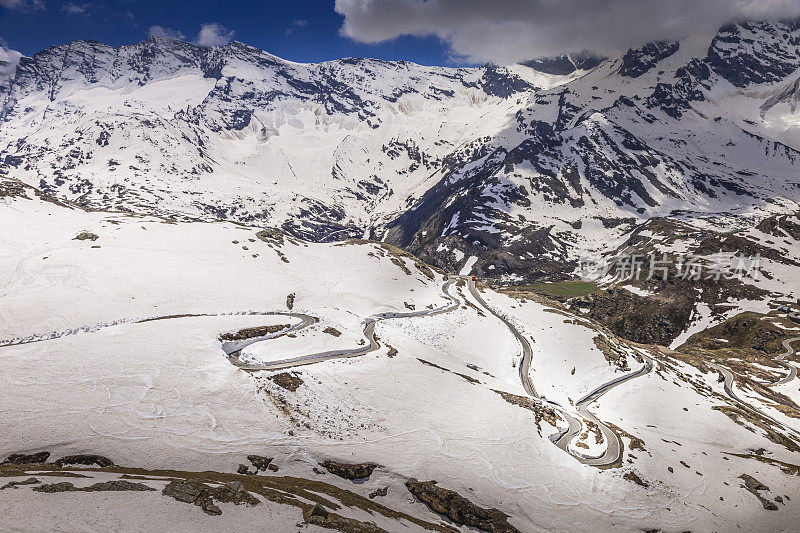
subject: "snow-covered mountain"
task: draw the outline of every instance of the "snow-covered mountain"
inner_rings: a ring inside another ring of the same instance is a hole
[[[604,245],[650,217],[691,213],[731,213],[735,218],[797,208],[800,195],[797,159],[800,142],[795,111],[800,81],[800,27],[797,22],[753,22],[723,27],[712,37],[697,36],[677,42],[654,42],[605,60],[582,54],[530,61],[523,65],[455,69],[364,59],[345,59],[317,64],[295,64],[238,42],[222,47],[203,47],[160,37],[117,49],[90,40],[74,42],[19,59],[10,54],[1,72],[0,172],[52,194],[93,208],[132,211],[191,218],[218,218],[277,227],[310,240],[329,241],[365,236],[397,243],[435,264],[457,272],[469,263],[475,273],[505,280],[557,277],[571,270],[578,251]]]
[[[569,77],[542,74],[524,66],[450,69],[363,59],[347,59],[312,65],[288,62],[237,41],[223,48],[203,47],[169,39],[152,38],[142,43],[115,49],[96,42],[81,41],[55,47],[20,61],[3,105],[3,172],[49,191],[94,207],[231,219],[291,228],[298,234],[318,240],[333,240],[365,234],[401,213],[436,182],[433,175],[453,150],[500,128],[520,106],[510,96],[561,83]]]
[[[177,530],[284,530],[332,531],[792,531],[800,518],[800,391],[795,380],[800,359],[800,201],[796,107],[800,82],[800,26],[790,23],[740,23],[711,36],[650,44],[604,60],[584,53],[534,60],[521,65],[452,69],[353,58],[314,65],[291,63],[240,43],[208,48],[160,38],[116,49],[96,42],[75,42],[26,57],[5,50],[0,54],[0,438],[0,530]],[[664,276],[623,279],[614,267],[587,281],[533,285],[488,283],[565,277],[587,248],[613,267],[636,255],[669,258]],[[758,276],[687,276],[688,261],[705,270],[735,262],[739,253],[759,257]]]
[[[794,106],[800,66],[797,23],[752,23],[722,28],[712,39],[694,38],[679,42],[651,43],[604,62],[583,76],[561,86],[526,95],[526,104],[506,127],[481,146],[481,152],[442,171],[442,179],[411,209],[391,225],[390,239],[448,267],[462,255],[442,256],[441,250],[458,250],[481,257],[475,271],[485,276],[525,275],[532,258],[534,275],[562,271],[576,249],[599,246],[652,216],[732,213],[737,220],[763,211],[795,209],[798,200],[800,132]]]

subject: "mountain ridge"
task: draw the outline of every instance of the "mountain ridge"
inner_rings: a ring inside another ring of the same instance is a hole
[[[458,270],[476,255],[475,272],[502,282],[568,275],[579,253],[606,245],[649,218],[694,213],[727,217],[728,221],[794,210],[800,201],[796,165],[800,139],[795,123],[800,43],[799,22],[745,22],[722,27],[716,35],[650,43],[604,60],[585,54],[553,59],[587,67],[563,75],[542,73],[524,65],[451,68],[352,57],[319,63],[294,63],[237,41],[223,47],[204,47],[161,37],[115,48],[93,41],[74,41],[19,59],[14,77],[1,86],[0,171],[49,193],[85,205],[199,219],[216,218],[277,227],[306,239],[324,241],[363,236],[399,244],[438,266]]]

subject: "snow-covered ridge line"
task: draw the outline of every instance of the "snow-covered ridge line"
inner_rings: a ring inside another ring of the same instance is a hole
[[[649,218],[676,214],[758,216],[800,207],[797,183],[800,144],[794,108],[800,59],[800,26],[796,22],[746,23],[721,28],[713,38],[697,36],[670,43],[650,43],[566,74],[548,74],[523,65],[448,68],[353,58],[314,64],[293,63],[240,43],[208,48],[162,38],[116,48],[81,40],[20,59],[13,77],[1,83],[0,172],[41,189],[44,193],[95,208],[266,225],[314,242],[368,237],[404,247],[423,260],[453,273],[467,269],[481,277],[527,281],[561,278],[573,270],[578,248],[599,249]]]

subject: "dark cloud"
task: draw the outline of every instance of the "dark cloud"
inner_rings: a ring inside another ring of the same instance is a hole
[[[573,51],[585,50],[610,55],[652,40],[677,39],[696,33],[709,32],[728,22],[749,18],[768,19],[800,16],[800,0],[471,0],[336,0],[335,10],[345,17],[341,33],[359,42],[376,43],[392,39],[402,35],[437,36],[448,43],[452,53],[472,62],[493,61],[503,63]]]

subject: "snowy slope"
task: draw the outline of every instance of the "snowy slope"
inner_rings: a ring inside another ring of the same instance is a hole
[[[365,497],[378,488],[389,487],[379,503],[436,524],[442,519],[409,494],[403,484],[408,478],[433,479],[481,506],[501,509],[518,531],[637,530],[657,528],[668,530],[791,529],[799,516],[793,503],[800,498],[792,471],[752,458],[753,449],[769,460],[797,465],[797,453],[762,429],[736,421],[715,408],[731,406],[713,372],[665,350],[631,346],[584,318],[544,303],[517,301],[485,289],[483,297],[533,341],[532,380],[538,391],[565,413],[578,416],[574,403],[594,386],[628,372],[601,353],[598,336],[627,356],[630,370],[640,367],[634,353],[649,353],[656,359],[655,370],[610,392],[590,408],[620,429],[624,447],[620,464],[610,469],[591,468],[550,441],[567,423],[524,408],[526,395],[519,376],[520,347],[511,332],[458,281],[449,292],[461,302],[457,309],[440,315],[383,321],[375,327],[381,348],[360,357],[327,361],[288,369],[303,382],[292,392],[273,380],[277,372],[246,373],[232,366],[221,349],[219,334],[255,326],[293,323],[289,317],[225,313],[286,310],[288,293],[294,293],[293,311],[319,317],[319,325],[305,334],[275,339],[274,350],[287,356],[352,345],[368,316],[443,305],[442,276],[418,267],[413,258],[376,243],[310,243],[230,222],[172,222],[154,217],[82,209],[52,202],[17,182],[3,180],[0,208],[0,340],[24,342],[0,347],[0,376],[5,394],[0,397],[0,456],[46,449],[58,457],[74,453],[100,453],[127,467],[233,473],[251,452],[272,457],[280,472],[258,474],[324,481]],[[0,518],[0,529],[30,524],[30,516],[51,516],[53,507],[70,518],[71,528],[107,528],[120,505],[174,513],[177,530],[197,528],[190,511],[155,493],[110,495],[42,495],[24,487],[0,492],[10,511]],[[284,514],[277,502],[264,501],[262,507],[241,508],[228,504],[212,526],[238,531],[250,529],[273,513],[277,524],[298,523],[299,512]],[[362,485],[320,471],[317,463],[325,459],[381,465]],[[767,510],[742,487],[739,474],[752,475],[784,499],[777,512]],[[600,453],[607,443],[591,429],[577,437],[571,453]],[[390,531],[408,531],[408,524],[345,509]],[[748,390],[751,400],[777,418],[782,416],[769,399]],[[120,527],[152,527],[151,512]],[[52,330],[65,333],[37,343],[25,343]],[[270,357],[272,339],[253,346]],[[800,426],[784,416],[781,433]],[[86,503],[83,515],[69,510],[73,502]],[[343,333],[338,337],[320,331],[324,325]]]

